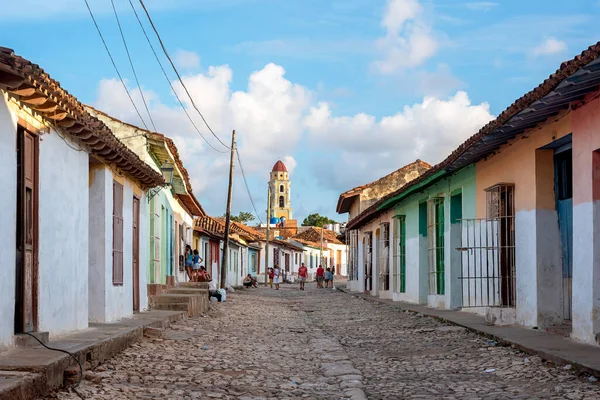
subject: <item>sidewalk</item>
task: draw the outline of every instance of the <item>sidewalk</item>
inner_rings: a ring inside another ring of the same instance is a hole
[[[146,329],[151,328],[165,329],[170,323],[186,318],[183,312],[161,311],[157,310],[136,314],[131,318],[108,324],[91,324],[87,329],[58,337],[45,345],[68,351],[76,356],[84,366],[84,370],[94,367],[122,351],[133,343],[141,340]],[[63,385],[65,370],[78,366],[69,354],[48,350],[39,345],[34,347],[11,349],[0,354],[0,400],[21,400],[37,398]]]
[[[363,293],[354,293],[343,287],[338,289],[343,292],[373,302],[385,304],[401,310],[406,310],[451,323],[490,337],[502,344],[512,346],[522,351],[533,355],[537,355],[556,364],[570,364],[575,368],[600,378],[600,347],[579,343],[570,339],[544,331],[512,326],[497,326],[485,324],[485,317],[471,313],[459,311],[434,309],[426,306],[377,298]]]

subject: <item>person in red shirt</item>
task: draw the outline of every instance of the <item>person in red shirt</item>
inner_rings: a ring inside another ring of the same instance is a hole
[[[317,285],[318,288],[323,288],[324,272],[324,270],[322,266],[320,264],[316,271]]]
[[[299,268],[298,273],[298,274],[300,285],[300,290],[304,291],[305,289],[304,290],[305,283],[307,279],[308,271],[307,267],[306,267],[303,262]]]

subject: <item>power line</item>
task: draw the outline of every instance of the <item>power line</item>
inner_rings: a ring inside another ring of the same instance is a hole
[[[132,71],[142,99],[144,105],[151,123],[155,131],[157,130],[151,115],[146,101],[139,81],[132,60],[120,22],[115,5],[114,0],[111,0],[112,6],[114,13],[119,29],[120,33],[126,52]]]
[[[237,156],[244,183],[250,200],[253,208],[258,219],[260,224],[262,225],[262,221],[257,210],[253,199],[248,185],[244,171],[242,165],[241,160],[237,146],[235,150],[237,155]]]
[[[88,0],[84,0],[91,17],[93,21],[97,31],[101,39],[110,59],[115,70],[129,98],[144,127],[148,130],[148,128],[139,111],[129,92],[125,83],[117,67],[99,27],[96,21],[88,2]]]
[[[223,154],[228,152],[227,150],[223,151],[219,150],[212,145],[204,136],[195,123],[189,114],[182,101],[175,90],[152,44],[134,6],[132,0],[129,0],[129,2],[141,28],[144,35],[159,65],[162,72],[178,102],[181,107],[192,125],[197,132],[199,134],[209,147],[218,152]]]
[[[215,133],[211,128],[205,118],[196,105],[192,97],[184,83],[171,58],[168,53],[166,48],[157,30],[143,1],[144,0],[139,0],[140,3],[145,12],[148,19],[158,39],[163,51],[165,55],[169,61],[180,83],[184,89],[187,95],[190,100],[192,105],[201,117],[207,127],[212,134],[226,149],[230,150],[230,147],[223,142]]]

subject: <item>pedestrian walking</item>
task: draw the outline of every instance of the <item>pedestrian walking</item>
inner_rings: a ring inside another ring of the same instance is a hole
[[[274,272],[272,268],[269,268],[269,280],[270,288],[273,288],[274,274]]]
[[[317,288],[323,288],[324,272],[322,265],[319,265],[316,271]]]
[[[300,285],[300,290],[303,291],[305,290],[305,283],[307,279],[308,271],[308,270],[304,263],[301,263],[301,266],[299,267],[298,274]]]
[[[335,265],[332,266],[331,275],[331,282],[333,288],[333,283],[335,276],[336,270]]]
[[[324,275],[325,288],[329,288],[330,287],[331,277],[331,270],[328,266],[328,268],[326,268]]]
[[[281,271],[279,267],[280,266],[276,266],[273,271],[274,276],[273,278],[273,282],[275,285],[276,290],[279,290],[279,286],[280,276]]]

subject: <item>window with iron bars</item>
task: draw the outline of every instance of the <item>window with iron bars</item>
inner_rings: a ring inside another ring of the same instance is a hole
[[[280,265],[279,249],[278,248],[274,248],[273,251],[273,264],[274,268],[277,267],[281,266]]]
[[[346,232],[347,243],[350,245],[347,247],[348,273],[348,280],[354,280],[358,279],[358,230],[350,230]]]
[[[395,274],[394,279],[395,289],[397,293],[406,293],[406,216],[402,215],[398,215],[394,219],[393,241],[394,273]]]
[[[373,232],[366,232],[364,239],[364,264],[365,272],[364,276],[365,282],[365,290],[368,291],[372,290],[372,254]]]
[[[444,251],[445,247],[444,242],[444,197],[437,197],[432,199],[428,200],[428,216],[427,220],[428,230],[428,253],[429,275],[429,294],[436,294],[441,295],[445,294],[445,256]]]
[[[506,307],[511,308],[516,306],[516,270],[515,247],[514,194],[514,184],[500,183],[486,189],[486,218],[462,220],[462,258],[461,272],[463,307]]]
[[[379,265],[381,269],[380,272],[380,290],[386,291],[390,289],[390,270],[389,266],[390,262],[389,254],[390,244],[390,226],[389,222],[385,222],[380,224],[381,239],[379,245]]]

